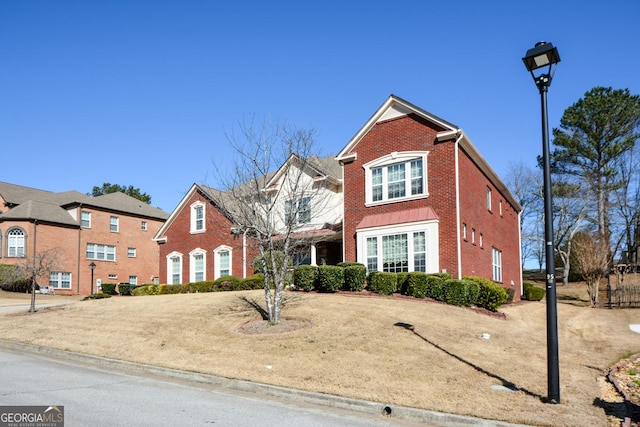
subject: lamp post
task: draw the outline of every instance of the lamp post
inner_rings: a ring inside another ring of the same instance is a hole
[[[91,295],[93,295],[94,281],[94,269],[96,268],[96,264],[93,262],[92,261],[89,265],[89,267],[91,271]]]
[[[532,76],[541,96],[544,187],[544,207],[546,278],[547,338],[548,384],[548,403],[560,403],[559,368],[557,318],[557,311],[553,224],[552,215],[552,197],[550,171],[549,134],[548,125],[547,94],[555,69],[555,65],[561,61],[557,50],[552,44],[543,41],[536,44],[534,48],[528,50],[523,60],[524,64]],[[534,70],[543,69],[538,74],[534,74]]]

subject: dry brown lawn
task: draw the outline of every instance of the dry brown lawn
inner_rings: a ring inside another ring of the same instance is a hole
[[[59,309],[42,310],[34,314],[18,313],[0,313],[0,338],[119,359],[385,403],[525,424],[559,426],[607,425],[605,412],[598,403],[603,391],[600,379],[610,366],[626,355],[640,351],[640,337],[629,330],[628,324],[640,322],[640,310],[617,310],[593,309],[570,303],[558,304],[560,352],[561,405],[542,403],[547,390],[545,302],[525,302],[501,308],[508,318],[500,319],[466,309],[428,301],[398,297],[373,297],[293,292],[287,293],[284,315],[311,320],[311,326],[293,332],[278,334],[243,334],[238,328],[259,316],[246,300],[263,303],[263,291],[236,292],[111,298],[102,300],[78,301]],[[516,392],[491,388],[510,383],[519,388]],[[69,297],[38,297],[38,301],[64,299]]]

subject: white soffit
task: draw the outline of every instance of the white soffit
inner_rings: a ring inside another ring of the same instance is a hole
[[[394,104],[383,113],[377,121],[378,122],[384,121],[407,115],[413,112],[408,108],[402,105]]]

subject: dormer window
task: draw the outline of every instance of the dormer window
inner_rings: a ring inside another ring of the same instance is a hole
[[[426,182],[426,159],[428,152],[395,152],[364,165],[366,180],[366,205],[394,202],[425,197],[428,195]]]

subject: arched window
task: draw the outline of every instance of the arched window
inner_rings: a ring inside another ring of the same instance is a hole
[[[217,279],[221,277],[228,276],[232,274],[232,248],[224,245],[217,247],[214,251],[214,279]]]
[[[190,265],[189,274],[191,282],[197,282],[204,281],[206,277],[205,271],[206,261],[206,251],[200,248],[197,248],[190,252]]]
[[[8,231],[7,236],[7,257],[25,257],[25,234],[23,230],[18,228],[13,228]]]
[[[182,254],[177,252],[171,252],[167,257],[167,284],[182,284]]]

